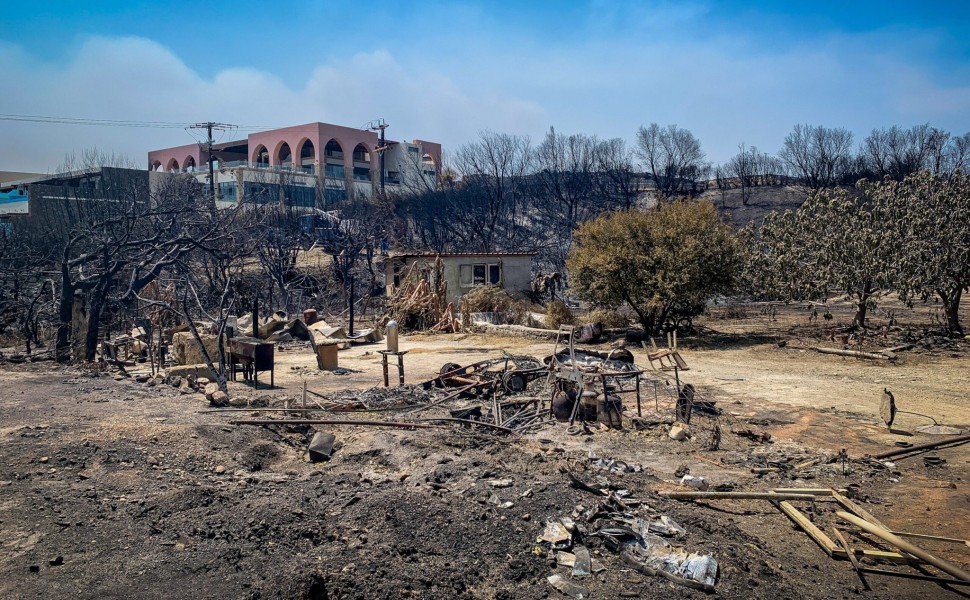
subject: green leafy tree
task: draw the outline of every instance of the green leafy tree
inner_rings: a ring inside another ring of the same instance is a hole
[[[598,307],[613,308],[626,304],[634,311],[646,331],[659,335],[667,318],[674,309],[700,311],[712,296],[729,291],[740,264],[737,237],[732,229],[721,221],[714,206],[708,202],[679,201],[661,204],[646,212],[635,210],[622,211],[581,224],[575,235],[575,245],[567,262],[571,284],[582,299]]]
[[[869,188],[861,188],[862,194],[853,194],[842,188],[817,190],[797,211],[767,215],[758,235],[751,236],[753,251],[749,257],[747,286],[765,296],[786,300],[827,299],[830,293],[841,292],[853,301],[857,309],[853,321],[856,326],[864,327],[868,313],[881,295],[893,290],[897,279],[896,252],[891,231],[893,215],[890,206],[871,197]]]
[[[970,288],[970,176],[957,172],[947,176],[934,175],[924,171],[910,176],[900,182],[886,181],[875,183],[861,182],[860,186],[873,198],[873,202],[888,206],[892,217],[887,221],[897,228],[896,239],[892,245],[896,250],[896,263],[899,271],[898,288],[902,298],[911,302],[917,298],[926,301],[935,296],[942,302],[948,331],[962,335],[963,329],[959,320],[959,309],[963,293]]]

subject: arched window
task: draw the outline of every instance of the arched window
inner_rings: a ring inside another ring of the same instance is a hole
[[[279,147],[277,154],[277,165],[284,167],[288,167],[292,166],[293,159],[290,147],[285,141]]]
[[[353,151],[353,179],[359,181],[370,181],[371,177],[370,166],[370,154],[366,147],[362,144],[358,144]]]
[[[255,150],[253,156],[253,161],[257,167],[269,167],[269,154],[265,146],[259,145]]]
[[[312,142],[308,139],[301,144],[299,149],[300,155],[300,160],[299,165],[301,170],[308,173],[313,173],[315,157],[315,149]]]
[[[329,179],[335,179],[339,180],[344,179],[345,175],[344,160],[344,153],[341,145],[336,140],[332,139],[327,142],[324,149],[325,167],[325,176]]]
[[[355,148],[353,152],[353,160],[355,163],[360,162],[365,162],[369,164],[370,160],[370,154],[367,148],[362,144],[358,144]]]
[[[165,171],[172,172],[178,172],[180,167],[178,161],[174,158],[169,161]]]

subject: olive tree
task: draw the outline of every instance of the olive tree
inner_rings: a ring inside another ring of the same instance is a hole
[[[751,261],[754,283],[751,287],[767,296],[789,300],[826,299],[832,292],[842,292],[857,306],[853,322],[857,327],[865,327],[867,314],[881,295],[893,290],[898,275],[891,228],[893,215],[886,203],[874,201],[868,188],[863,188],[861,194],[852,194],[845,188],[818,190],[795,212],[768,214],[758,235],[753,236]]]
[[[889,222],[897,230],[891,245],[895,250],[895,261],[899,274],[897,287],[903,299],[911,301],[918,298],[926,301],[935,296],[942,302],[948,331],[963,335],[963,329],[959,320],[959,310],[963,293],[970,288],[970,176],[957,172],[951,175],[934,175],[924,171],[910,176],[900,182],[888,181],[874,183],[860,182],[860,186],[872,197],[874,203],[886,205],[891,215]]]
[[[659,205],[645,212],[633,209],[614,213],[581,224],[575,234],[575,244],[567,263],[571,284],[581,298],[595,306],[615,308],[625,303],[632,309],[647,332],[658,335],[674,309],[686,307],[702,310],[705,303],[716,294],[727,292],[732,285],[740,263],[737,239],[733,230],[721,220],[714,206],[710,202],[678,201]]]

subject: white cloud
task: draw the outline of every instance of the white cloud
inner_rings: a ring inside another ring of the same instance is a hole
[[[61,67],[37,62],[17,46],[0,46],[0,71],[16,84],[16,94],[0,96],[0,113],[184,123],[213,120],[242,125],[285,126],[320,121],[356,127],[381,116],[391,124],[391,138],[420,138],[453,146],[472,138],[483,127],[510,131],[539,127],[548,118],[537,104],[499,92],[472,96],[442,72],[408,72],[385,50],[355,54],[346,60],[330,62],[313,70],[302,89],[293,89],[270,73],[244,68],[227,69],[206,80],[168,49],[148,39],[128,38],[93,38],[85,42],[69,63]],[[179,129],[126,128],[52,124],[34,124],[0,121],[0,170],[54,171],[65,155],[94,147],[128,156],[141,165],[149,150],[194,142],[192,136]]]
[[[637,126],[651,122],[674,123],[695,131],[711,159],[722,162],[735,153],[739,141],[773,153],[796,122],[848,127],[862,137],[874,127],[928,122],[960,134],[970,129],[970,91],[958,72],[945,76],[932,67],[933,36],[906,36],[904,31],[866,35],[825,34],[776,46],[732,32],[704,37],[677,35],[616,35],[617,21],[637,21],[635,3],[590,22],[585,34],[545,44],[521,31],[505,32],[482,16],[481,28],[457,27],[420,37],[419,44],[388,44],[401,52],[383,49],[340,55],[308,44],[305,56],[321,55],[296,81],[243,65],[203,76],[166,46],[144,38],[89,38],[65,63],[43,62],[21,48],[0,42],[0,69],[4,84],[0,113],[179,122],[213,120],[244,125],[284,126],[321,121],[356,127],[380,116],[389,122],[391,138],[439,140],[450,151],[485,129],[540,137],[551,124],[564,133],[580,132],[632,139]],[[53,170],[66,154],[96,147],[128,155],[140,165],[149,150],[193,142],[193,137],[180,129],[133,129],[0,122],[0,170]],[[706,11],[703,4],[678,5],[660,2],[652,5],[652,16],[688,24]]]

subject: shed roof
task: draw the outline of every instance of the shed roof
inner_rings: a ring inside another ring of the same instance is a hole
[[[444,258],[455,257],[497,256],[495,257],[508,256],[535,256],[536,252],[474,252],[452,253],[418,252],[408,253],[392,254],[390,258],[414,258],[427,257],[429,258],[438,257]]]

